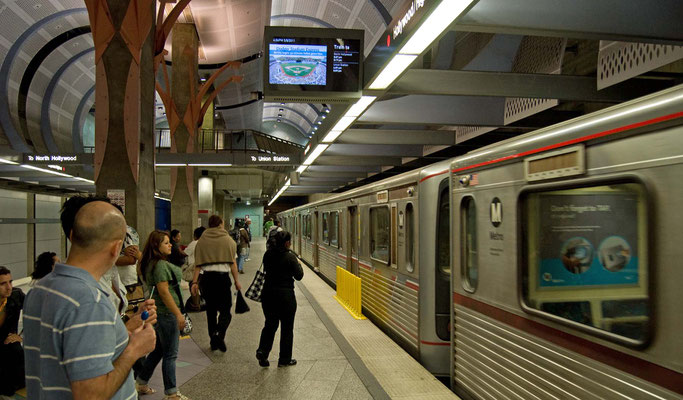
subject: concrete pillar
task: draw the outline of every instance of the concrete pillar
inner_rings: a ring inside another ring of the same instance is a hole
[[[190,105],[197,94],[198,78],[198,38],[194,24],[183,24],[175,23],[172,32],[172,63],[171,92],[172,100],[180,122],[172,135],[171,151],[179,153],[192,153],[196,151],[197,128],[191,114]],[[192,239],[193,229],[198,226],[197,174],[195,167],[171,167],[171,221],[173,229],[178,229],[181,233],[185,245]]]
[[[155,188],[154,175],[154,74],[153,70],[155,19],[155,2],[127,0],[86,0],[95,44],[96,82],[95,159],[95,181],[97,194],[106,196],[109,189],[125,190],[125,214],[127,223],[135,228],[139,233],[142,245],[154,227],[155,218],[154,197]]]

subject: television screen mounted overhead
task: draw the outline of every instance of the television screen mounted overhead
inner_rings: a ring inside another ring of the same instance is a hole
[[[305,102],[352,102],[361,97],[363,39],[364,31],[360,30],[317,28],[267,27],[265,31],[264,97],[266,101]]]

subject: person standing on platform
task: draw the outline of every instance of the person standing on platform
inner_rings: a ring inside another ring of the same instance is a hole
[[[247,218],[245,228],[248,234],[249,242],[253,241],[252,240],[252,234],[251,229],[250,227],[252,222],[250,218]],[[250,261],[250,245],[247,249],[246,261]]]
[[[24,302],[25,294],[18,288],[13,288],[11,272],[5,266],[0,266],[0,397],[6,396],[13,398],[15,391],[25,386],[24,362],[24,356],[23,349],[21,344],[23,340],[18,333],[18,326],[19,318]]]
[[[247,259],[248,253],[250,246],[250,239],[248,233],[246,229],[247,225],[245,223],[245,226],[239,229],[239,243],[237,247],[238,253],[237,261],[238,267],[238,271],[240,274],[244,273],[243,269],[244,263]]]
[[[291,233],[284,231],[279,231],[273,237],[273,244],[264,255],[263,263],[266,276],[262,294],[262,306],[265,318],[265,324],[260,337],[260,342],[256,354],[260,366],[265,367],[269,366],[268,356],[272,348],[274,337],[279,325],[281,329],[279,358],[278,363],[279,367],[295,365],[297,361],[292,356],[294,322],[297,305],[294,290],[294,280],[302,280],[304,272],[296,257],[289,249],[291,245]]]
[[[205,227],[201,226],[194,230],[193,235],[194,240],[188,244],[185,250],[187,257],[182,269],[183,279],[190,283],[194,280],[195,260],[194,254],[197,242],[206,229]],[[193,311],[201,311],[201,300],[199,295],[191,296],[190,300],[186,304],[186,310]]]
[[[264,225],[264,236],[267,237],[270,232],[270,228],[272,227],[274,223],[272,219],[269,219]]]
[[[185,319],[180,309],[181,301],[179,283],[182,278],[180,268],[167,261],[172,249],[168,233],[162,231],[152,231],[146,243],[140,265],[140,273],[144,281],[153,292],[152,297],[157,305],[157,323],[155,328],[157,335],[156,346],[143,362],[136,380],[138,393],[142,395],[155,393],[155,391],[147,385],[158,363],[162,360],[162,374],[164,386],[165,399],[174,399],[182,400],[187,398],[178,392],[176,381],[176,365],[179,343],[179,333],[185,328]]]
[[[227,351],[224,340],[227,329],[231,321],[230,309],[232,304],[231,283],[229,273],[233,274],[236,290],[241,290],[235,256],[236,250],[236,244],[224,227],[224,223],[221,217],[213,214],[208,221],[209,227],[202,235],[195,248],[195,272],[191,287],[191,295],[197,295],[199,288],[206,302],[206,309],[208,329],[210,340],[211,350]],[[202,277],[198,286],[199,274],[203,271]]]
[[[28,399],[129,399],[136,396],[131,368],[136,360],[153,350],[156,339],[153,327],[148,324],[129,332],[108,298],[108,294],[97,284],[100,277],[113,266],[120,253],[126,231],[124,216],[111,204],[91,198],[73,197],[64,204],[61,215],[62,227],[72,243],[70,253],[65,264],[57,264],[52,272],[38,282],[27,295],[24,304],[24,340],[27,392]]]
[[[180,267],[184,264],[187,254],[180,248],[181,234],[179,230],[175,229],[171,231],[170,237],[172,249],[171,254],[168,258],[168,261],[177,266]]]

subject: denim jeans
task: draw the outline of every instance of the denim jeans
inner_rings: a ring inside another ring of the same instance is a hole
[[[177,392],[176,379],[176,362],[179,344],[179,332],[175,315],[167,313],[157,314],[157,322],[155,326],[156,334],[156,347],[147,357],[137,378],[137,383],[141,385],[146,385],[150,379],[159,361],[162,361],[162,374],[164,385],[164,393],[168,396]]]
[[[247,257],[246,255],[240,255],[242,254],[238,255],[237,261],[238,271],[242,271],[244,262],[245,261]]]

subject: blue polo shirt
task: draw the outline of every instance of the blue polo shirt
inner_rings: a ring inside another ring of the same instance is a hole
[[[128,332],[105,292],[88,272],[82,269],[64,264],[56,264],[53,272],[42,279],[30,290],[25,299],[23,320],[27,399],[73,399],[69,382],[89,379],[109,373],[114,369],[113,364],[128,344]],[[112,399],[125,400],[137,398],[132,371]]]

